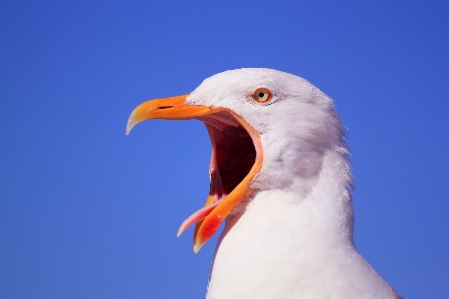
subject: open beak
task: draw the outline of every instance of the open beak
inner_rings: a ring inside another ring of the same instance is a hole
[[[178,232],[178,236],[192,224],[196,223],[193,239],[195,254],[199,251],[206,241],[210,239],[218,229],[221,223],[237,205],[246,199],[254,190],[250,186],[251,182],[262,166],[262,148],[259,134],[245,119],[228,108],[186,104],[187,95],[152,100],[142,103],[133,110],[128,120],[126,131],[127,136],[135,125],[145,120],[156,119],[186,120],[191,119],[201,120],[206,124],[212,143],[212,151],[210,167],[210,177],[211,181],[209,195],[203,208],[194,213],[183,222]]]

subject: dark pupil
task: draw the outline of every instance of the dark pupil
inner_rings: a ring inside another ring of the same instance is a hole
[[[260,98],[263,98],[264,97],[264,93],[262,92],[260,92],[259,95]]]

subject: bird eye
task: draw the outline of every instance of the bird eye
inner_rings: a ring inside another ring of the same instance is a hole
[[[272,94],[268,89],[264,88],[260,88],[256,89],[252,95],[252,96],[256,101],[260,103],[264,103],[268,101],[272,98]]]

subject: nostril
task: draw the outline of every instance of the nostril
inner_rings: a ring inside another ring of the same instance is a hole
[[[158,107],[158,109],[166,109],[174,107],[172,106],[162,106]]]

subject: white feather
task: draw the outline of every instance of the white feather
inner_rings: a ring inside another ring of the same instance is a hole
[[[352,178],[347,157],[349,152],[344,140],[344,131],[331,99],[307,81],[297,76],[269,69],[241,69],[221,73],[207,79],[187,98],[188,103],[229,108],[246,119],[260,133],[263,150],[263,166],[250,186],[257,189],[250,199],[227,218],[225,228],[216,248],[207,295],[208,299],[227,298],[401,298],[375,271],[356,250],[353,240],[353,203],[348,189],[352,187]],[[269,88],[273,95],[272,101],[263,105],[254,102],[250,94],[259,87]]]

